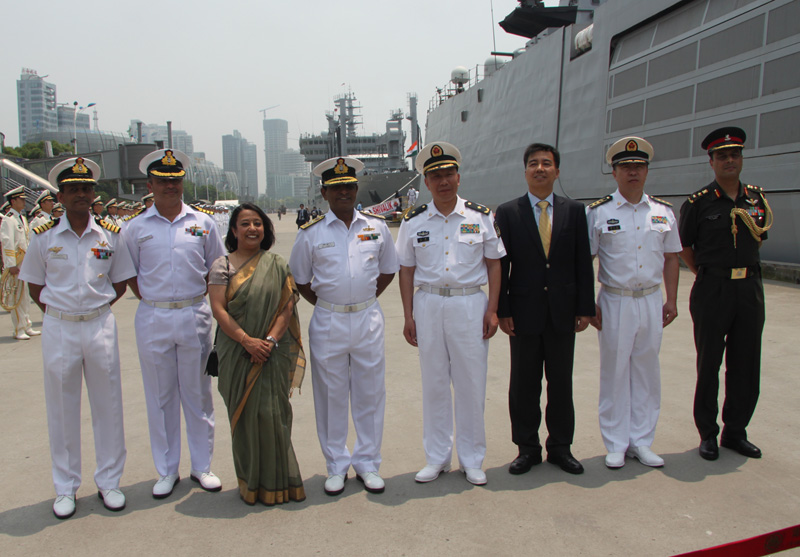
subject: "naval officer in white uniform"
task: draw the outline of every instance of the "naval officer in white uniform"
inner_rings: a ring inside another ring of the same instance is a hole
[[[125,507],[125,495],[118,489],[126,458],[117,327],[110,306],[125,293],[127,280],[136,274],[126,245],[119,233],[119,228],[92,217],[89,211],[100,169],[94,161],[78,157],[65,160],[55,166],[49,174],[49,182],[59,189],[58,199],[68,210],[66,216],[36,228],[19,276],[29,283],[31,296],[43,311],[43,344],[44,382],[54,487],[57,495],[52,511],[59,518],[67,518],[75,513],[75,495],[81,483],[81,463],[80,416],[82,381],[84,376],[91,408],[96,458],[95,482],[106,509],[118,511]]]
[[[182,202],[183,178],[190,159],[180,151],[162,148],[145,156],[138,167],[148,178],[148,189],[154,194],[155,206],[130,221],[123,233],[139,276],[129,284],[141,301],[136,313],[135,327],[148,414],[152,454],[159,478],[153,489],[153,496],[160,499],[169,496],[178,480],[181,448],[180,413],[182,406],[191,458],[191,478],[208,491],[220,491],[222,482],[210,471],[214,440],[214,417],[210,377],[203,372],[213,344],[211,310],[205,297],[208,273],[213,261],[226,254],[217,228],[210,216],[192,209]]]
[[[678,253],[682,250],[677,224],[669,203],[644,193],[645,182],[654,151],[649,142],[639,137],[626,137],[614,143],[609,149],[606,157],[618,186],[614,193],[591,204],[587,209],[587,216],[591,253],[599,259],[598,280],[601,284],[593,326],[599,329],[600,369],[599,422],[604,443],[608,452],[605,462],[610,469],[624,466],[626,454],[648,466],[661,467],[665,461],[651,450],[659,414],[661,393],[659,355],[663,329],[677,317],[676,303],[679,271]],[[662,275],[666,294],[665,302],[661,294]]]
[[[309,326],[309,344],[318,437],[326,460],[328,476],[323,489],[329,496],[342,493],[350,465],[371,493],[383,493],[385,486],[379,473],[385,402],[385,386],[384,317],[377,298],[390,283],[399,268],[391,235],[383,219],[354,209],[358,186],[356,173],[364,167],[360,160],[341,156],[320,163],[313,172],[322,179],[322,195],[331,208],[327,213],[300,227],[290,258],[290,266],[300,294],[315,307]],[[348,426],[348,399],[357,436],[352,456],[346,445]]]
[[[52,210],[55,203],[55,200],[52,193],[48,190],[44,190],[36,199],[36,203],[41,211],[35,218],[30,221],[29,226],[31,230],[32,230],[49,222],[52,218]]]
[[[501,260],[506,251],[495,229],[493,216],[487,207],[465,200],[457,195],[460,177],[461,154],[455,146],[444,142],[435,142],[424,147],[416,159],[417,170],[423,175],[433,200],[407,213],[401,225],[396,244],[400,263],[400,285],[405,321],[403,334],[410,345],[419,347],[423,400],[423,443],[427,464],[414,478],[418,483],[429,482],[450,469],[453,445],[453,406],[451,395],[451,383],[455,400],[456,447],[461,468],[470,484],[483,485],[488,481],[482,467],[486,449],[484,415],[489,340],[496,332],[498,325],[497,311],[501,276]],[[480,288],[488,282],[488,297]]]
[[[0,243],[2,247],[2,255],[4,267],[12,275],[18,275],[30,241],[30,228],[25,214],[25,193],[22,185],[5,193],[5,199],[9,203],[10,208],[0,224]],[[20,302],[15,308],[10,311],[14,336],[18,340],[29,340],[31,336],[38,336],[41,332],[33,329],[30,317],[30,299],[26,291],[26,286],[22,283],[20,286],[23,290]]]

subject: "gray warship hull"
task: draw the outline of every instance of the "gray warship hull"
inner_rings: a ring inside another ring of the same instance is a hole
[[[590,20],[549,30],[533,38],[522,53],[486,77],[476,79],[468,88],[432,101],[427,117],[426,142],[441,140],[456,143],[463,155],[461,195],[492,207],[525,193],[522,155],[526,145],[537,141],[558,145],[562,158],[556,193],[588,203],[613,191],[616,186],[604,156],[608,146],[621,136],[642,135],[654,144],[656,155],[648,174],[646,192],[673,201],[676,212],[688,195],[714,180],[707,156],[698,146],[708,131],[723,125],[740,125],[748,134],[742,181],[764,187],[775,215],[775,223],[762,249],[763,260],[800,264],[800,225],[795,219],[800,209],[800,0],[696,0],[680,2],[659,0],[580,0],[579,7],[591,13]],[[574,40],[591,23],[593,36],[590,49],[578,54]]]

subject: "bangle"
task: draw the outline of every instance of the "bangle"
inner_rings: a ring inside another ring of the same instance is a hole
[[[247,334],[243,329],[242,331],[242,335],[239,341],[239,344],[241,344],[248,335]]]
[[[270,335],[271,336],[267,336],[266,339],[267,341],[271,341],[274,345],[275,348],[278,348],[279,344],[277,340],[272,336]]]

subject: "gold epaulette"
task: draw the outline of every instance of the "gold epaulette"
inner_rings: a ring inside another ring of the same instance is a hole
[[[382,220],[386,220],[386,217],[367,212],[362,210],[363,211],[358,211],[365,216],[377,218]]]
[[[211,215],[214,215],[214,212],[209,210],[205,208],[194,205],[190,205],[190,207],[196,211]]]
[[[303,230],[307,229],[318,222],[324,219],[324,215],[319,215],[321,216],[318,216],[312,220],[304,224],[299,228]]]
[[[141,208],[136,212],[130,215],[126,216],[122,221],[126,222],[138,216],[143,213],[146,209],[144,206],[143,208]]]
[[[34,228],[33,230],[35,234],[40,234],[52,228],[58,224],[59,220],[60,219],[56,218],[40,226]]]
[[[692,194],[688,197],[688,202],[693,203],[698,199],[703,196],[709,193],[709,192],[708,188],[703,188],[703,189],[696,192]]]
[[[476,211],[486,215],[490,214],[490,209],[487,207],[480,204],[469,201],[465,201],[465,207]]]
[[[649,196],[650,199],[658,203],[672,208],[673,204],[667,201],[653,196]]]
[[[595,201],[588,206],[591,210],[602,205],[612,200],[613,196],[612,195],[608,195],[604,197]]]
[[[417,207],[411,211],[406,213],[404,220],[407,221],[416,216],[423,213],[427,210],[427,204],[424,204],[418,207]]]
[[[113,233],[119,233],[121,229],[119,226],[109,223],[105,220],[95,219],[96,223],[103,228]]]

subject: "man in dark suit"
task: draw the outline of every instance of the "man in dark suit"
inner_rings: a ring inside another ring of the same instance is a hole
[[[524,159],[528,192],[520,198],[505,203],[497,209],[496,222],[508,254],[502,259],[502,278],[498,314],[501,329],[509,335],[511,354],[509,402],[513,441],[519,448],[519,456],[510,464],[509,473],[523,474],[543,461],[538,433],[542,414],[540,405],[543,371],[547,381],[547,406],[545,420],[549,434],[546,443],[548,461],[573,474],[583,473],[583,467],[570,451],[574,430],[574,410],[572,396],[572,376],[574,356],[575,333],[585,330],[595,313],[593,270],[584,204],[553,194],[553,185],[559,174],[560,154],[550,145],[534,143],[525,150]]]

